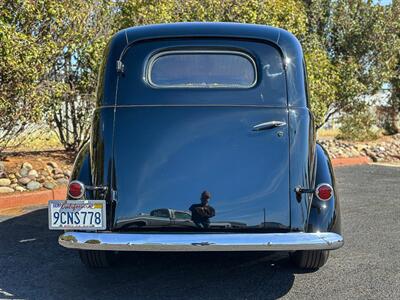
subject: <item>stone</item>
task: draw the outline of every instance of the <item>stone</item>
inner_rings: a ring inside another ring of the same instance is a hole
[[[46,180],[43,176],[39,177],[35,180],[37,181],[38,181],[38,182],[43,184]]]
[[[48,162],[47,165],[54,169],[58,169],[58,164],[55,162]]]
[[[24,168],[28,170],[32,170],[33,168],[32,164],[31,164],[28,162],[24,162],[21,167],[22,168]]]
[[[19,173],[18,171],[17,173],[15,173],[16,178],[18,179],[22,177]]]
[[[39,173],[44,176],[45,176],[45,177],[50,175],[50,173],[45,170],[43,170]]]
[[[48,176],[47,175],[46,180],[49,181],[53,180],[52,176]]]
[[[19,179],[18,182],[23,185],[25,185],[29,183],[30,181],[31,183],[31,179],[27,177],[23,177]]]
[[[64,178],[64,174],[57,174],[52,177],[55,179],[57,179]]]
[[[374,161],[372,162],[377,162],[378,160],[378,159],[373,153],[369,153],[368,156]]]
[[[9,186],[14,189],[18,186],[18,185],[19,184],[13,183]]]
[[[58,169],[54,169],[53,172],[55,174],[63,174],[63,171],[62,170],[57,168]]]
[[[32,169],[28,172],[28,176],[34,176],[35,178],[39,176],[38,172],[36,170]]]
[[[45,188],[50,189],[54,189],[56,186],[56,184],[51,182],[46,181],[43,185]]]
[[[0,178],[0,186],[6,187],[4,186],[10,186],[11,184],[11,180],[7,178]]]
[[[67,185],[69,182],[69,180],[64,178],[59,178],[61,179],[57,179],[56,182],[61,185]]]
[[[5,171],[5,163],[1,161],[0,162],[0,171]]]
[[[11,183],[15,184],[13,183],[18,183],[18,179],[14,178],[16,179],[12,179],[11,182]]]
[[[22,192],[27,190],[23,187],[21,186],[16,186],[15,189],[15,191]]]
[[[39,182],[35,181],[32,181],[27,184],[27,189],[33,191],[31,190],[36,190],[40,188],[41,188],[41,184]]]
[[[0,186],[0,194],[3,193],[13,193],[14,191],[15,190],[10,187],[2,186]]]
[[[28,175],[29,171],[27,168],[22,168],[19,170],[19,174],[23,177],[26,177]]]
[[[15,174],[12,173],[8,175],[8,178],[11,179],[11,180],[16,178]]]

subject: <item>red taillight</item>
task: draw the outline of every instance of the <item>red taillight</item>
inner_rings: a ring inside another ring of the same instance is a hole
[[[333,192],[333,188],[328,184],[323,183],[323,184],[318,185],[315,191],[315,193],[318,199],[323,201],[327,201],[332,198]]]
[[[85,189],[84,185],[81,182],[77,181],[71,181],[68,187],[68,195],[73,198],[76,199],[82,198],[83,194],[84,196]]]

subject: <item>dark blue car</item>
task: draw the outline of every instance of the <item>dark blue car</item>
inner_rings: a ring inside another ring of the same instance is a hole
[[[314,269],[321,267],[327,260],[329,252],[344,245],[340,227],[340,211],[331,164],[326,151],[315,141],[315,127],[309,105],[306,70],[301,46],[293,35],[282,29],[258,25],[223,23],[180,23],[128,28],[117,33],[108,44],[102,65],[90,141],[77,157],[69,188],[67,201],[53,201],[49,203],[49,227],[67,231],[58,239],[61,246],[79,250],[82,261],[88,266],[97,267],[108,265],[119,251],[288,251],[297,266]]]

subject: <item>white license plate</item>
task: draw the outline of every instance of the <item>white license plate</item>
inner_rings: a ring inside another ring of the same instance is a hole
[[[49,229],[54,230],[68,230],[72,229],[89,230],[101,230],[106,229],[106,204],[104,200],[82,200],[66,201],[52,200],[48,202],[49,224]]]

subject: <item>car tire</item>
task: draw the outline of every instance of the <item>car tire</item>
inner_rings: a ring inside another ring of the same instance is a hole
[[[318,269],[324,265],[327,261],[329,256],[329,251],[325,250],[311,250],[307,251],[297,251],[293,253],[290,254],[291,259],[294,264],[299,268],[313,270]]]
[[[115,263],[117,254],[115,252],[109,251],[84,250],[79,250],[79,256],[81,260],[84,265],[90,268],[103,268],[111,266]]]

